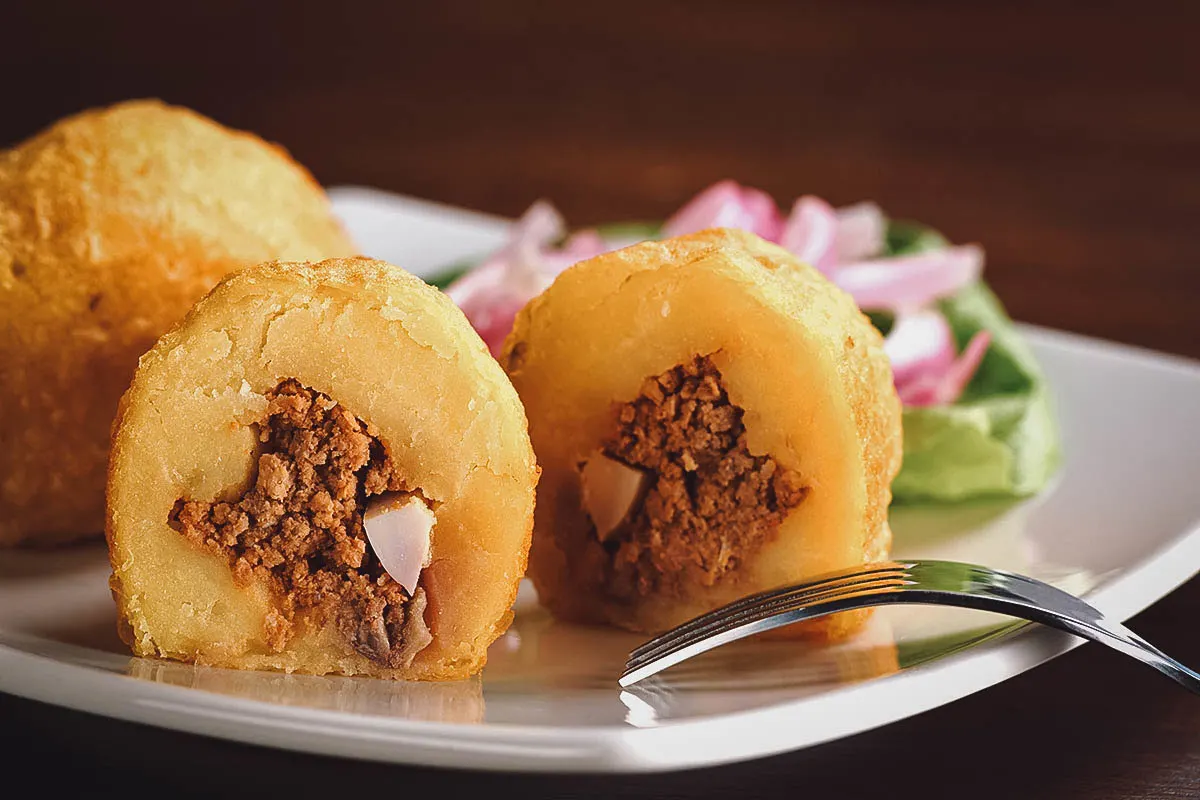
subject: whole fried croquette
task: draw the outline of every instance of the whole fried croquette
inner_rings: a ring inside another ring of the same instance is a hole
[[[119,409],[108,486],[108,536],[121,635],[137,654],[227,667],[417,679],[458,679],[480,670],[489,644],[507,628],[530,542],[537,471],[520,398],[459,309],[439,291],[390,264],[359,258],[308,264],[271,263],[248,268],[223,281],[145,355]]]
[[[100,534],[103,530],[105,470],[113,415],[141,354],[223,276],[246,265],[276,258],[313,259],[353,254],[355,248],[331,213],[327,198],[308,172],[279,148],[252,135],[227,129],[196,113],[154,101],[134,101],[69,117],[0,156],[0,545],[60,543]]]
[[[886,514],[901,455],[900,407],[880,335],[845,293],[783,249],[738,230],[712,230],[659,242],[648,242],[590,259],[569,268],[519,313],[500,358],[526,406],[532,441],[543,469],[529,571],[542,603],[562,619],[613,624],[641,632],[659,632],[744,595],[886,558],[892,540]],[[836,639],[858,628],[867,613],[848,612],[785,629],[789,632]]]

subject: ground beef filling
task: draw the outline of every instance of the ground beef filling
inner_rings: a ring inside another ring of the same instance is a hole
[[[797,472],[783,468],[771,456],[753,456],[748,449],[742,409],[730,402],[719,371],[710,357],[701,356],[644,382],[640,396],[617,409],[617,433],[602,446],[608,456],[648,472],[645,497],[623,525],[603,543],[611,556],[608,586],[614,597],[631,600],[651,593],[681,593],[686,580],[709,586],[737,568],[740,562],[773,537],[786,514],[801,503],[808,491]]]
[[[423,617],[427,599],[421,587],[411,596],[386,573],[369,545],[362,520],[368,497],[382,493],[409,491],[384,447],[365,424],[328,397],[289,378],[268,393],[267,417],[258,427],[262,447],[252,485],[236,500],[211,502],[179,499],[171,515],[171,525],[193,542],[226,555],[239,582],[262,576],[274,583],[283,601],[268,623],[268,639],[277,652],[287,644],[296,612],[315,608],[321,621],[336,624],[353,649],[385,667],[405,667],[432,639]]]

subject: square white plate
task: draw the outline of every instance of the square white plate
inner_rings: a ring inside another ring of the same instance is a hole
[[[6,553],[0,561],[0,690],[109,716],[232,739],[334,755],[465,768],[560,771],[637,771],[710,765],[804,747],[904,718],[993,685],[1072,648],[1079,642],[1063,634],[967,610],[895,607],[881,610],[863,635],[838,646],[748,641],[715,651],[625,692],[615,685],[621,663],[640,638],[619,632],[557,624],[541,611],[528,590],[518,598],[516,624],[493,646],[482,678],[452,684],[406,684],[372,680],[231,671],[131,658],[116,637],[105,552],[99,545],[68,550]],[[1067,458],[1057,486],[1030,503],[978,505],[954,510],[893,512],[897,555],[971,561],[1033,574],[1080,593],[1116,620],[1128,618],[1188,579],[1200,566],[1200,366],[1191,362],[1051,331],[1025,328],[1056,395]],[[505,220],[369,190],[346,188],[332,191],[336,208],[365,252],[421,273],[492,250],[504,238]]]

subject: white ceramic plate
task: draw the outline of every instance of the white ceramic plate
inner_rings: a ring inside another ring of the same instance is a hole
[[[131,658],[116,637],[102,546],[42,553],[5,553],[0,560],[0,690],[109,716],[243,741],[334,755],[465,768],[559,771],[636,771],[709,765],[805,747],[907,717],[998,683],[1069,649],[1079,642],[1063,634],[971,611],[897,607],[881,610],[863,635],[836,647],[749,641],[715,651],[626,692],[614,683],[625,655],[640,639],[624,633],[556,624],[540,611],[528,590],[518,599],[516,624],[492,649],[483,678],[452,684],[404,684],[371,680],[229,671]],[[952,558],[1023,571],[1083,593],[1105,613],[1125,620],[1193,575],[1200,564],[1200,491],[1200,365],[1046,330],[1026,329],[1057,396],[1065,441],[1066,465],[1056,486],[1036,501],[1016,506],[979,506],[954,511],[893,513],[898,556]],[[334,190],[336,207],[365,251],[419,272],[491,250],[503,238],[504,220],[366,190]]]

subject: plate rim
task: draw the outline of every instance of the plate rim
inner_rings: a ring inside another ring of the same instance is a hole
[[[641,729],[628,722],[597,726],[576,726],[425,721],[281,704],[145,680],[89,665],[63,661],[0,642],[0,691],[61,707],[135,723],[262,746],[363,760],[474,770],[542,772],[645,773],[718,765],[809,747],[905,719],[994,686],[1084,644],[1084,640],[1047,628],[1028,624],[960,652],[888,676],[840,686],[815,695],[753,708],[665,722]],[[1200,519],[1195,519],[1157,549],[1126,566],[1117,577],[1102,581],[1084,596],[1111,617],[1123,621],[1166,596],[1195,575],[1200,567]],[[1200,360],[1040,326],[1018,324],[1030,340],[1070,353],[1120,360],[1200,378]],[[330,201],[385,206],[390,213],[429,217],[500,234],[511,220],[492,214],[361,185],[343,185],[329,188]],[[835,723],[798,737],[788,720],[797,713],[825,713]],[[892,709],[889,699],[919,690],[921,703]],[[1156,567],[1156,581],[1138,581],[1141,572]]]
[[[95,667],[65,662],[0,643],[0,691],[66,708],[132,722],[271,747],[365,760],[475,770],[555,772],[654,772],[724,764],[809,747],[910,717],[988,688],[1046,662],[1085,643],[1072,635],[1037,626],[1024,627],[966,650],[889,676],[838,687],[821,694],[750,709],[669,721],[641,729],[629,723],[594,726],[574,726],[424,721],[285,705],[142,680]],[[1200,567],[1200,522],[1198,518],[1174,537],[1084,595],[1107,615],[1122,622],[1164,597],[1195,575]],[[1200,379],[1200,361],[1038,326],[1020,326],[1038,344],[1104,357],[1130,360]],[[825,714],[836,722],[813,733],[786,725],[789,717],[800,712]],[[895,710],[888,696],[920,692],[921,703]],[[1159,574],[1152,584],[1138,578],[1151,567]]]

